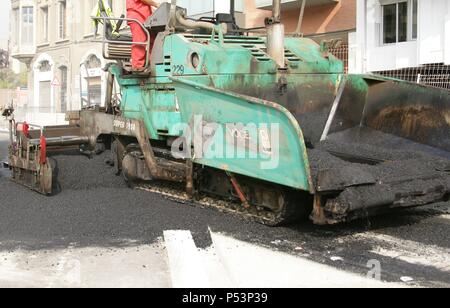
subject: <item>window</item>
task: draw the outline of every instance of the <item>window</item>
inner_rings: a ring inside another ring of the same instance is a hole
[[[60,1],[59,6],[59,38],[61,39],[65,39],[67,35],[67,17],[66,2],[64,1]]]
[[[49,38],[48,33],[49,35],[49,24],[48,11],[48,7],[45,7],[41,9],[42,20],[42,24],[41,28],[43,29],[42,38],[42,42],[48,42]]]
[[[397,11],[398,17],[397,15],[398,21],[398,42],[406,42],[408,39],[408,8],[407,10],[408,5],[407,2],[402,2],[397,5]]]
[[[33,26],[34,20],[33,11],[33,7],[22,7],[22,29],[21,33],[22,33],[21,43],[24,45],[33,45],[34,41],[34,31]]]
[[[91,105],[95,105],[100,106],[101,104],[101,98],[102,84],[101,77],[96,76],[98,77],[92,77],[88,78],[88,82],[90,103]]]
[[[86,36],[90,35],[94,33],[93,20],[92,22],[91,15],[93,14],[95,5],[96,5],[96,1],[92,0],[88,0],[84,5],[84,20],[83,25],[84,29],[84,33]]]
[[[382,40],[384,44],[389,44],[409,41],[417,39],[418,29],[418,0],[410,0],[397,2],[389,0],[384,0],[385,5],[382,5],[382,18],[383,30],[382,32],[383,36]]]
[[[12,43],[14,46],[18,44],[19,42],[19,35],[20,23],[19,10],[17,9],[13,9],[12,14],[12,30],[11,28],[12,34]]]
[[[51,81],[40,81],[39,84],[39,112],[42,113],[52,113],[53,111],[51,105],[52,105],[51,94],[52,93],[51,88]]]
[[[90,55],[86,62],[86,67],[89,71],[86,77],[86,82],[88,89],[89,96],[91,105],[100,105],[101,103],[102,86],[101,73],[101,60],[95,55]]]
[[[393,4],[391,5],[387,5],[383,6],[383,29],[384,43],[387,44],[392,43],[396,43],[397,41],[397,23],[396,16],[397,4]]]
[[[412,39],[417,39],[418,35],[418,0],[413,0],[412,3]]]
[[[63,113],[67,112],[68,108],[67,103],[67,90],[68,86],[67,84],[68,78],[67,67],[63,66],[61,67],[60,68],[60,76],[61,84],[60,95],[60,99],[61,113]]]

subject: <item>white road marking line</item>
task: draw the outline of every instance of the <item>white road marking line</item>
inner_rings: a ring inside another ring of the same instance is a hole
[[[172,283],[173,288],[207,288],[211,287],[209,281],[205,264],[202,262],[202,258],[194,242],[190,231],[164,231],[164,238],[169,260],[169,266]]]
[[[438,217],[441,218],[445,219],[450,220],[450,214],[444,214]]]
[[[374,240],[380,244],[378,246],[371,250],[371,252],[387,257],[401,260],[409,263],[432,267],[445,272],[450,272],[450,249],[440,247],[433,245],[425,244],[409,240],[406,240],[391,236],[372,232],[367,232],[354,235],[364,240]]]
[[[212,288],[232,288],[236,286],[231,280],[227,271],[223,264],[223,263],[214,246],[214,245],[205,249],[201,249],[200,253],[203,259],[204,264],[207,269],[208,277]]]
[[[240,241],[224,235],[216,233],[211,233],[214,245],[218,254],[229,276],[237,288],[272,288],[295,287],[333,287],[337,288],[352,287],[405,287],[405,285],[401,284],[386,283],[344,271],[303,258]]]

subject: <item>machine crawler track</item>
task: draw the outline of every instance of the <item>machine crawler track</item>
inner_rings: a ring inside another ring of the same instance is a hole
[[[184,191],[184,187],[174,185],[170,183],[157,182],[150,184],[139,184],[134,187],[136,189],[159,194],[169,199],[177,202],[184,203],[204,208],[209,208],[217,210],[220,212],[236,216],[248,221],[254,222],[273,227],[283,225],[293,221],[292,218],[296,215],[292,215],[296,212],[294,208],[287,208],[278,214],[265,210],[255,208],[257,207],[246,208],[237,202],[229,201],[219,198],[212,197],[205,194],[200,194],[193,198],[189,197],[187,193]]]
[[[229,213],[269,226],[278,226],[307,217],[311,210],[307,207],[308,202],[301,202],[300,197],[305,198],[305,194],[293,191],[275,184],[270,184],[243,177],[237,177],[230,173],[200,166],[192,167],[192,190],[190,194],[185,182],[175,182],[153,179],[145,165],[144,156],[138,145],[132,143],[124,147],[124,151],[120,154],[113,151],[113,155],[119,155],[121,169],[117,174],[121,175],[130,188],[136,188],[157,193],[181,202],[187,202],[204,207],[215,208],[222,212]],[[168,164],[172,162],[179,164],[182,163],[164,155],[166,150],[154,147],[156,161],[163,160]],[[133,162],[124,162],[131,158]]]

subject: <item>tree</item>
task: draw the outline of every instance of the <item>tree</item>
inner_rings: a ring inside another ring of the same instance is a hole
[[[8,68],[9,66],[9,55],[8,51],[1,49],[0,50],[0,69],[4,68]]]
[[[11,69],[7,68],[3,68],[5,69],[0,69],[0,89],[14,89],[21,86],[25,86],[23,84],[22,85],[24,77],[14,73]]]

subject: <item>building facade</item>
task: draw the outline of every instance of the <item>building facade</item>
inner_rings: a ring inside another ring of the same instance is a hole
[[[340,40],[342,45],[331,50],[332,53],[344,62],[346,71],[348,72],[349,58],[352,54],[349,45],[356,33],[356,0],[282,0],[281,8],[282,10],[282,21],[285,25],[287,33],[293,33],[298,31],[303,35],[311,38],[319,43],[324,40]],[[260,27],[264,25],[264,18],[271,16],[272,0],[247,0],[244,7],[245,15],[245,24],[247,28]],[[304,9],[302,21],[299,28],[300,15],[303,3],[304,1]]]
[[[178,0],[177,5],[182,7],[187,8],[188,14],[191,18],[210,17],[214,17],[218,13],[230,13],[230,1],[226,0],[206,0],[202,1],[196,0]],[[244,8],[244,3],[247,0],[235,0],[235,9],[238,14],[242,13]]]
[[[351,67],[351,71],[363,73],[372,72],[439,87],[450,89],[450,0],[357,0],[357,33],[354,44],[357,48],[354,65]]]
[[[302,1],[305,1],[305,8],[301,32],[306,35],[344,31],[354,31],[356,26],[356,0],[282,0],[281,8],[282,10],[282,20],[286,27],[286,32],[293,32],[297,29]],[[272,7],[272,0],[253,0],[249,1],[245,1],[245,7],[247,27],[253,27],[262,26],[264,18],[270,16]]]
[[[94,28],[90,16],[96,0],[12,0],[12,13],[11,46],[12,56],[27,65],[29,76],[28,88],[29,92],[28,106],[29,112],[45,114],[63,114],[67,111],[80,109],[80,95],[88,95],[84,92],[88,81],[91,86],[91,96],[94,102],[100,104],[106,87],[105,75],[101,68],[107,63],[102,57],[101,46],[93,42],[94,34]],[[111,2],[114,11],[125,12],[125,0]],[[79,69],[85,63],[88,69]]]

